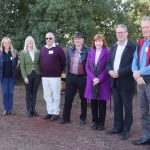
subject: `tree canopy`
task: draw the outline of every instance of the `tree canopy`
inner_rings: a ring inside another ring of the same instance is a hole
[[[30,35],[34,37],[36,41],[37,47],[40,48],[44,43],[44,38],[46,33],[50,31],[54,32],[57,40],[62,46],[67,46],[71,44],[72,38],[75,31],[79,31],[84,33],[86,37],[86,41],[89,46],[91,45],[91,41],[95,33],[102,33],[106,38],[107,42],[109,46],[116,40],[115,35],[114,29],[115,25],[122,23],[126,24],[128,28],[130,38],[136,41],[141,34],[140,29],[139,31],[140,26],[139,26],[141,18],[145,15],[150,15],[150,3],[148,3],[148,0],[129,0],[123,3],[122,0],[67,0],[4,0],[0,2],[1,7],[0,14],[0,23],[1,38],[5,36],[9,36],[12,40],[16,49],[21,50],[23,47],[26,36]]]

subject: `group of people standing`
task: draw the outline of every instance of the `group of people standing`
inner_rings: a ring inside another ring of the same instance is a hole
[[[46,45],[39,50],[36,47],[33,37],[28,36],[25,41],[24,48],[21,52],[20,57],[20,65],[22,77],[23,77],[26,90],[26,100],[27,116],[30,118],[38,115],[38,114],[35,108],[36,104],[37,94],[39,84],[42,76],[43,93],[46,103],[47,113],[44,119],[49,119],[52,121],[59,120],[60,104],[61,96],[60,98],[61,86],[61,74],[64,69],[66,72],[66,83],[65,98],[62,119],[61,117],[60,124],[70,123],[71,110],[73,101],[77,90],[78,90],[81,101],[81,107],[80,124],[85,126],[87,115],[87,99],[91,99],[92,119],[93,125],[90,127],[94,130],[104,130],[106,113],[107,100],[111,100],[111,94],[113,95],[114,109],[114,123],[113,128],[107,131],[108,134],[120,134],[122,140],[128,139],[130,135],[130,130],[133,122],[132,105],[133,94],[136,80],[137,84],[137,90],[140,101],[141,117],[142,126],[144,135],[141,139],[133,141],[133,144],[138,145],[150,144],[150,118],[149,114],[150,94],[149,89],[150,91],[150,17],[144,17],[141,23],[141,29],[144,38],[140,40],[138,46],[128,39],[128,34],[127,27],[123,24],[117,25],[115,30],[116,32],[117,42],[108,50],[106,41],[103,35],[99,34],[95,35],[92,41],[92,49],[89,48],[84,45],[84,35],[80,32],[75,32],[73,39],[73,46],[67,50],[66,55],[62,48],[55,43],[55,37],[52,32],[48,32],[45,37]],[[10,38],[6,37],[3,38],[1,43],[0,64],[0,73],[2,89],[4,110],[3,115],[7,115],[13,113],[13,103],[14,77],[16,76],[17,62],[18,58],[17,53],[13,48]]]

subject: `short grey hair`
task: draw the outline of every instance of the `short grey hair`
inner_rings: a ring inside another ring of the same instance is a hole
[[[150,21],[150,16],[144,16],[141,21],[141,22],[144,21]]]
[[[128,31],[127,28],[127,26],[123,24],[119,24],[115,27],[115,31],[117,28],[124,28],[126,32]]]

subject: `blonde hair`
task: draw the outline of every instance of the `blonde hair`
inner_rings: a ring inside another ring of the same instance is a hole
[[[1,45],[0,49],[1,53],[5,48],[3,45],[4,41],[7,40],[8,40],[10,44],[10,48],[9,48],[11,53],[13,57],[16,57],[16,53],[14,49],[10,38],[8,37],[4,37],[1,41]]]
[[[93,39],[92,44],[92,48],[94,48],[95,50],[96,46],[95,48],[95,43],[93,43],[97,40],[102,40],[103,42],[103,48],[107,48],[107,44],[104,36],[100,34],[96,34]]]
[[[34,50],[38,49],[36,47],[34,38],[31,36],[27,36],[25,40],[24,46],[24,50],[27,52],[28,51],[27,46],[27,42],[30,40],[32,40],[33,44],[33,50]]]

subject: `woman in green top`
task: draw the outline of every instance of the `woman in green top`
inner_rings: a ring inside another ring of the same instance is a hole
[[[20,57],[20,61],[21,73],[24,80],[26,91],[26,98],[27,116],[30,118],[34,116],[38,116],[38,112],[37,114],[35,107],[37,97],[37,93],[41,77],[40,72],[40,52],[41,51],[37,50],[33,37],[29,36],[25,39],[24,50],[21,51]]]

